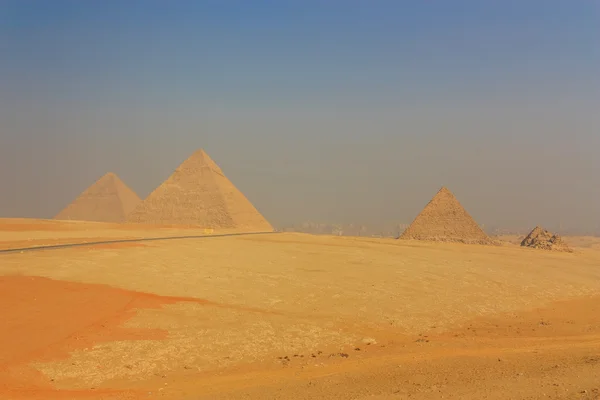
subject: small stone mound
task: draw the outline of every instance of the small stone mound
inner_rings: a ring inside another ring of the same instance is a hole
[[[572,252],[572,249],[565,243],[562,240],[558,234],[554,234],[538,226],[536,226],[521,243],[521,247],[527,247],[539,249],[555,251]]]

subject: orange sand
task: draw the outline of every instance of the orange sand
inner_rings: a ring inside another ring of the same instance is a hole
[[[74,392],[54,389],[52,383],[27,364],[33,361],[44,361],[67,357],[70,351],[92,347],[95,343],[120,340],[161,339],[166,338],[166,331],[159,330],[122,328],[122,324],[135,315],[135,309],[159,307],[181,301],[205,302],[201,300],[165,297],[113,288],[107,286],[58,281],[40,277],[14,276],[2,276],[0,280],[0,351],[0,398],[21,399],[68,399],[74,397]],[[77,397],[84,395],[94,399],[109,398],[139,398],[139,394],[131,392],[110,392],[94,389],[89,392],[77,391]]]

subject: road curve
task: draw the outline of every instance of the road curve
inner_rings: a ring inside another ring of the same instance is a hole
[[[129,243],[134,242],[156,241],[186,239],[203,239],[220,237],[237,236],[257,235],[268,234],[275,234],[279,232],[250,232],[248,233],[233,233],[221,234],[199,235],[175,236],[146,238],[124,239],[111,240],[91,242],[54,245],[38,246],[19,248],[4,249],[0,250],[0,254],[17,253],[33,251],[49,250],[89,246],[109,244]]]

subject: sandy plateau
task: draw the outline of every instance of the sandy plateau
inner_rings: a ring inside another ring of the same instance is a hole
[[[0,398],[13,400],[54,399],[358,399],[363,400],[430,399],[600,399],[600,240],[596,238],[563,238],[575,250],[571,254],[521,248],[508,239],[497,246],[271,233],[255,235],[130,242],[0,254]],[[0,220],[0,249],[137,238],[206,235],[202,230],[167,226],[24,220]]]

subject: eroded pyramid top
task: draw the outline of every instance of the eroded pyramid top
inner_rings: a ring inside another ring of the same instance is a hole
[[[128,214],[142,201],[115,173],[108,172],[99,179],[78,196],[74,201],[54,217],[54,219],[65,220],[75,220],[105,222],[123,222]]]
[[[175,171],[193,171],[199,168],[208,168],[222,175],[224,174],[221,169],[203,149],[199,149],[186,159]]]
[[[467,212],[454,195],[448,188],[442,187],[411,224],[403,233],[399,239],[407,239],[441,241],[486,244],[491,243],[491,240]]]

